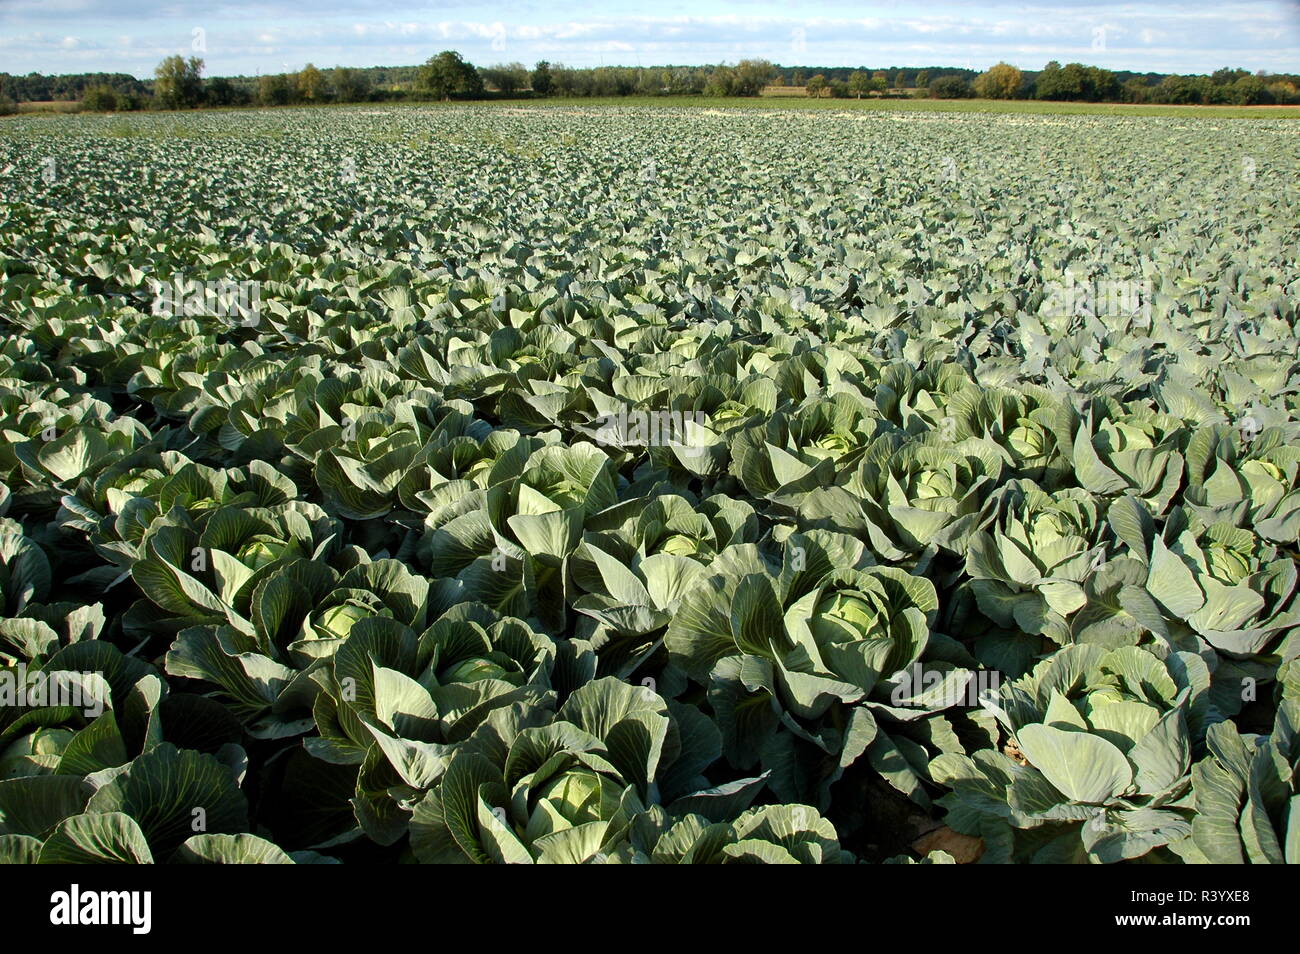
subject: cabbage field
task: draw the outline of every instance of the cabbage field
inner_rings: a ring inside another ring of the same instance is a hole
[[[1288,120],[626,107],[393,106],[6,119],[0,135],[0,863],[1300,863],[1300,235],[1300,125]]]

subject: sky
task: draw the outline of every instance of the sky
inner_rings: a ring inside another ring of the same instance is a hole
[[[600,3],[526,0],[386,0],[0,0],[0,71],[12,73],[124,72],[147,78],[161,58],[176,53],[203,58],[208,76],[291,71],[311,62],[320,67],[418,64],[443,49],[454,49],[475,65],[546,60],[572,66],[702,64],[760,57],[785,65],[848,66],[949,66],[982,69],[1001,60],[1032,70],[1052,59],[1136,71],[1202,73],[1226,66],[1273,72],[1300,72],[1300,0],[982,0],[915,3],[779,2],[772,0],[604,0]]]

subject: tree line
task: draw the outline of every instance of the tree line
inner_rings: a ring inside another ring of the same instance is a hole
[[[1064,65],[1052,60],[1040,72],[1024,71],[1002,62],[983,72],[940,70],[919,70],[911,80],[914,92],[940,99],[978,98],[995,99],[1034,99],[1052,101],[1227,105],[1300,104],[1300,76],[1292,74],[1252,74],[1243,69],[1222,68],[1209,75],[1140,74],[1072,63]],[[820,73],[810,78],[803,87],[808,95],[852,96],[904,87],[903,70],[870,73],[857,69],[845,79],[828,79]]]
[[[1243,69],[1224,68],[1207,75],[1163,75],[1117,72],[1076,63],[1063,65],[1053,60],[1037,73],[1025,73],[1005,63],[1000,63],[971,80],[967,91],[964,83],[951,85],[953,95],[973,95],[988,98],[1016,98],[1060,101],[1224,105],[1300,104],[1300,76],[1288,74],[1252,74]]]
[[[970,97],[1095,102],[1256,105],[1300,103],[1300,75],[1255,73],[1226,67],[1208,75],[1138,73],[1051,61],[1040,71],[1024,71],[1003,62],[983,71],[937,67],[883,69],[784,67],[759,59],[747,59],[733,65],[576,68],[540,61],[531,70],[519,62],[477,68],[453,51],[443,51],[419,66],[320,69],[309,63],[300,71],[266,75],[203,78],[203,60],[172,55],[159,64],[151,81],[124,74],[100,73],[12,76],[0,72],[0,111],[13,112],[15,101],[78,101],[90,111],[343,103],[407,99],[453,99],[694,95],[711,96],[756,96],[769,87],[786,87],[786,92],[818,97],[905,95],[946,99]]]

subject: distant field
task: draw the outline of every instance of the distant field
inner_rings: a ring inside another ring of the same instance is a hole
[[[817,99],[787,93],[750,98],[686,96],[668,97],[623,97],[492,101],[489,105],[496,107],[584,108],[598,106],[663,107],[689,107],[719,109],[762,109],[891,110],[935,112],[1141,116],[1194,116],[1212,118],[1250,118],[1261,119],[1300,118],[1300,106],[1192,106],[1098,103],[1074,103],[1027,100],[1008,101],[979,99],[941,100],[908,97]]]
[[[581,108],[615,106],[640,107],[686,107],[720,109],[777,109],[890,110],[933,112],[1142,116],[1194,116],[1212,118],[1246,118],[1261,119],[1300,118],[1300,106],[1220,106],[1053,102],[1032,100],[1007,101],[978,99],[940,100],[899,96],[834,99],[806,97],[802,87],[767,87],[759,98],[684,96],[659,97],[651,96],[489,100],[475,104],[498,108]],[[299,108],[350,108],[357,105],[367,108],[395,109],[416,108],[443,108],[467,105],[462,102],[384,102],[367,104],[330,104],[326,107],[294,107]],[[66,101],[20,102],[20,113],[66,113],[78,111],[79,103]],[[261,110],[266,107],[244,107],[237,111]]]
[[[807,97],[807,88],[803,86],[767,86],[762,89],[760,96],[765,97]],[[885,96],[892,98],[906,98],[915,96],[918,92],[914,87],[905,89],[891,89]]]
[[[606,105],[637,106],[689,106],[709,108],[760,109],[896,110],[935,112],[978,112],[1024,114],[1109,115],[1126,116],[1197,116],[1213,118],[1254,118],[1259,119],[1300,118],[1300,106],[1194,106],[1093,103],[1073,103],[1026,100],[1009,101],[976,99],[950,100],[911,98],[816,99],[785,94],[749,98],[727,97],[643,97],[535,100],[526,102],[527,106],[583,106]],[[497,106],[515,106],[519,102],[502,101],[491,104]]]
[[[31,101],[18,103],[19,113],[33,113],[46,112],[67,113],[76,112],[81,104],[76,101],[55,100],[57,101]]]

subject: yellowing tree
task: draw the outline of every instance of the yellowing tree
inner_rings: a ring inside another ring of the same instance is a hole
[[[1017,95],[1021,87],[1023,76],[1019,69],[1007,63],[1000,62],[975,78],[974,85],[976,95],[983,98],[998,99],[1011,99]]]
[[[317,102],[324,98],[325,88],[325,80],[323,74],[309,62],[298,75],[296,83],[299,97],[304,101],[310,103]]]

